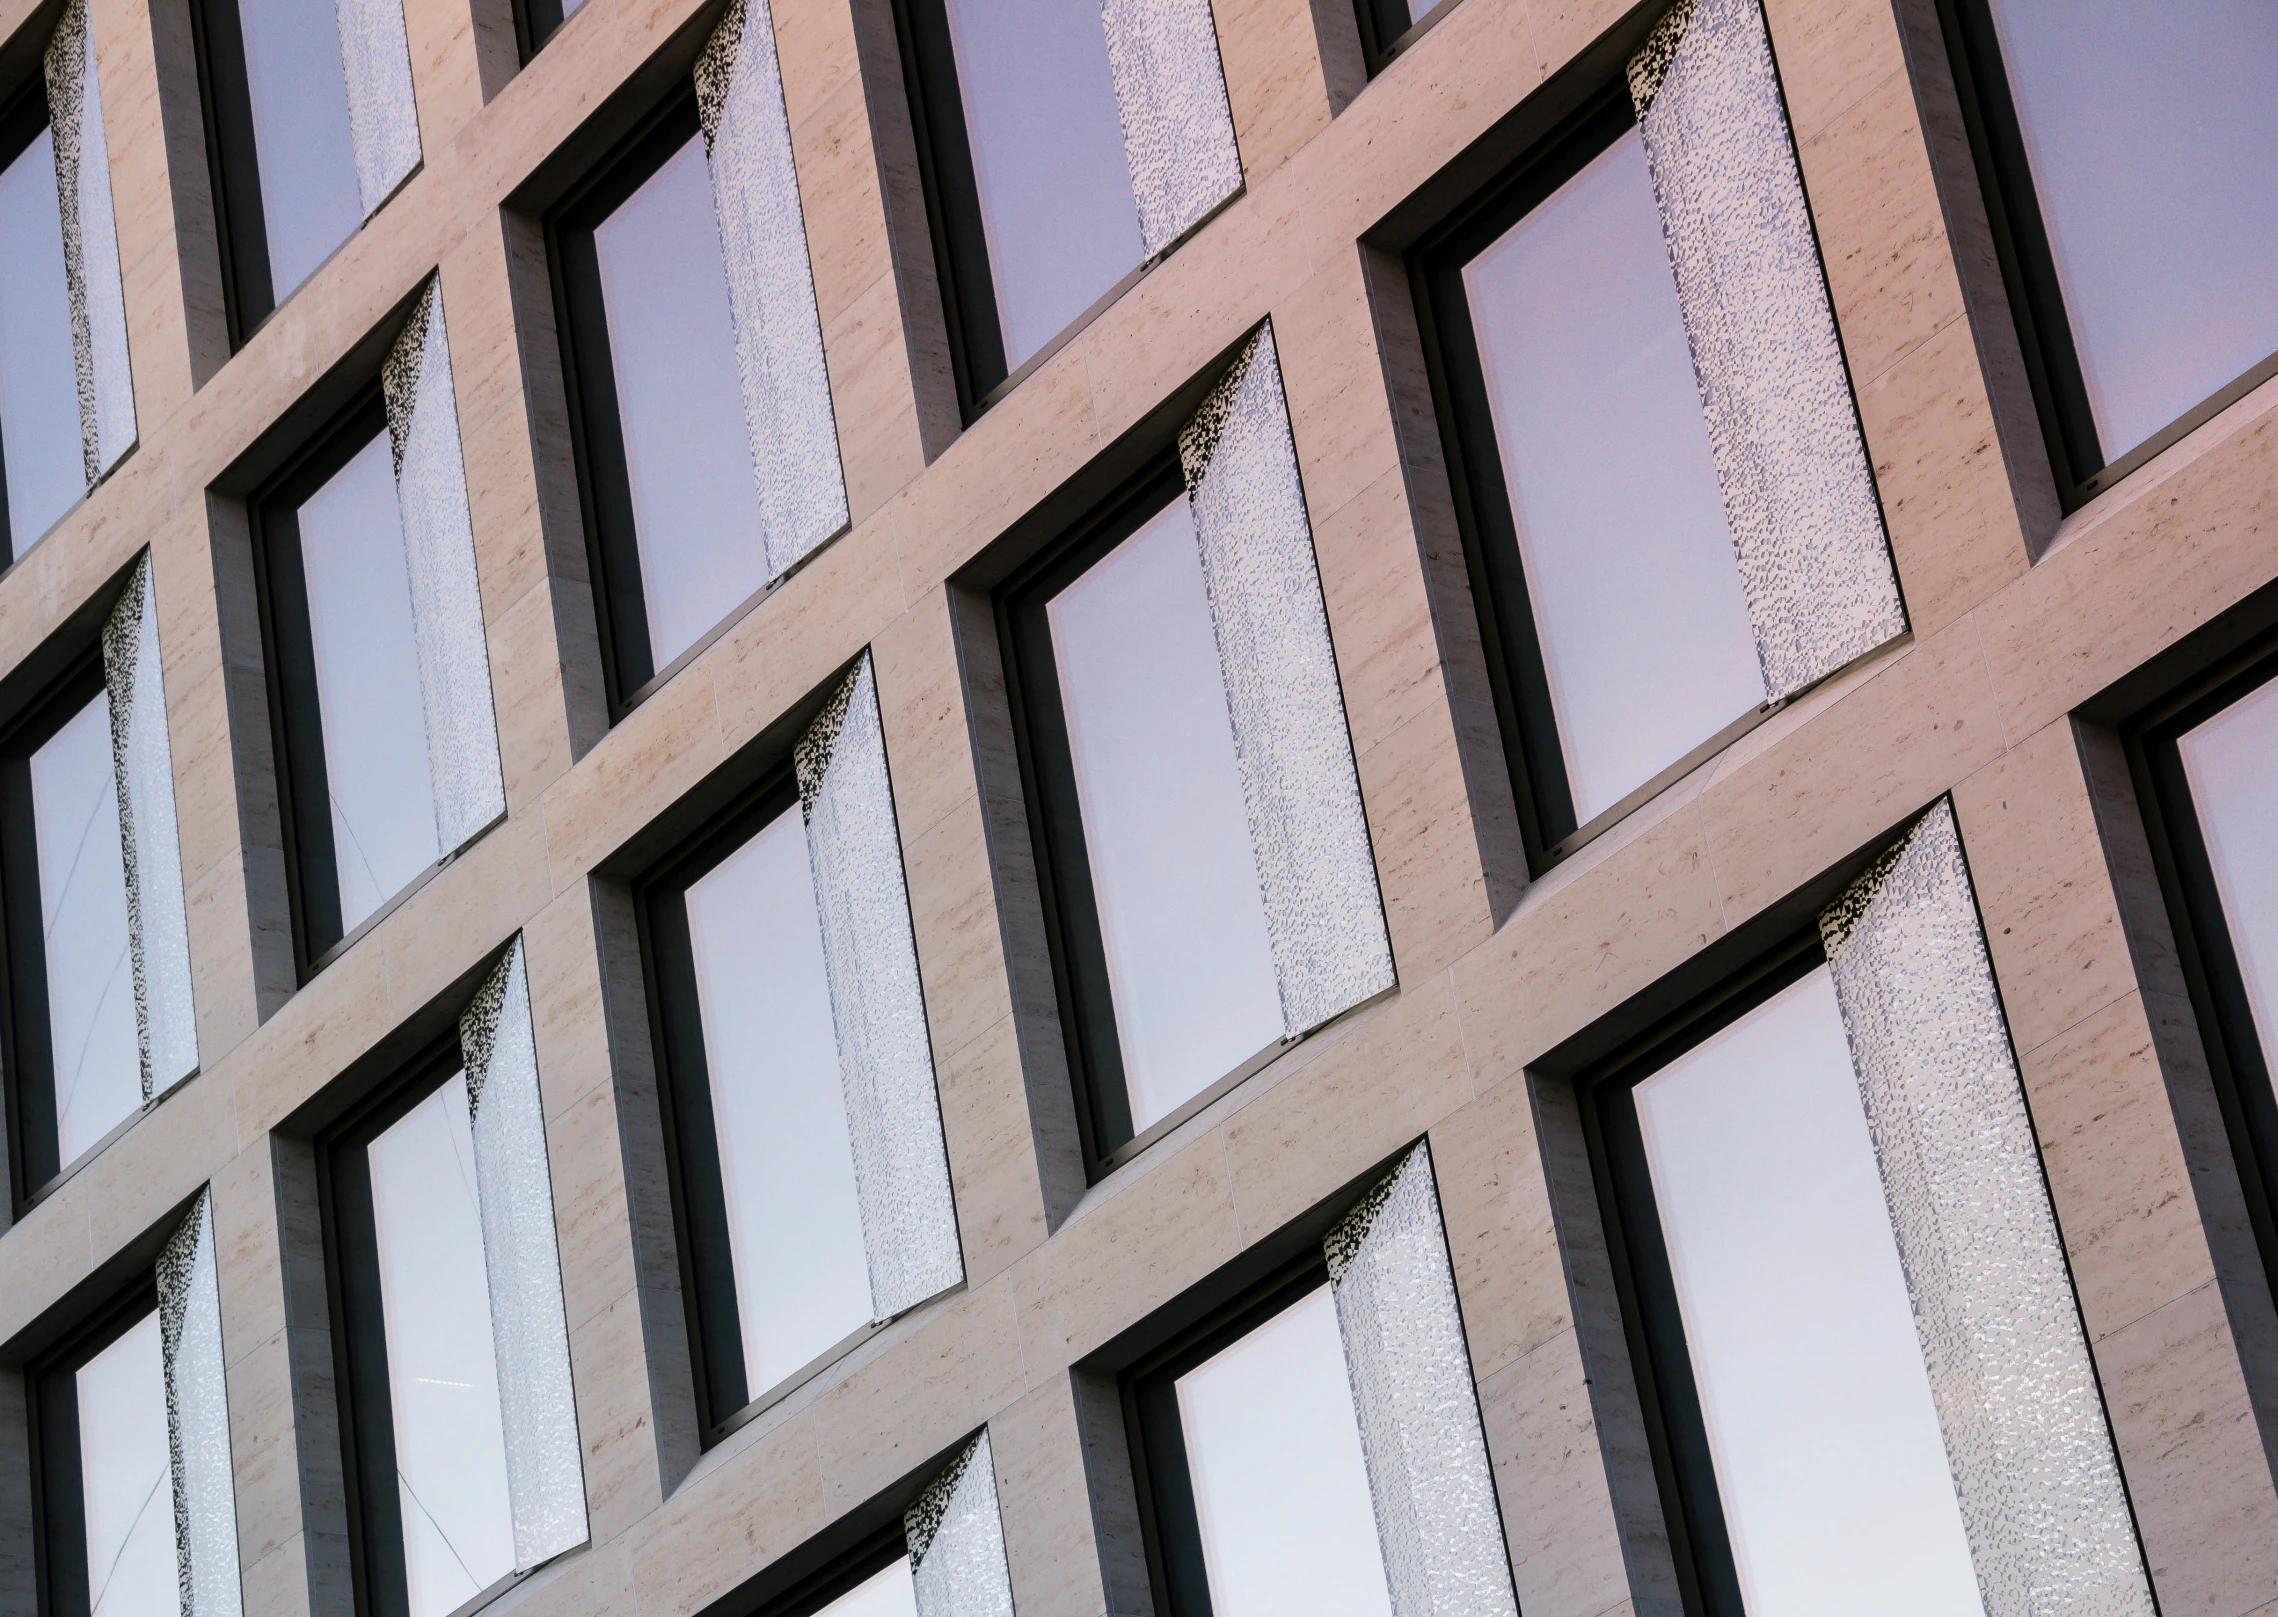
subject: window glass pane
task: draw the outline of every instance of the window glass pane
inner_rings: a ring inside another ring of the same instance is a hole
[[[52,131],[44,129],[0,175],[0,457],[4,457],[9,537],[14,554],[19,557],[85,493],[74,351],[67,292]]]
[[[2265,0],[2199,0],[2181,6],[2146,6],[2138,0],[1994,0],[1991,6],[2072,333],[2104,453],[2114,460],[2278,350],[2278,100],[2268,88],[2278,73],[2278,11]]]
[[[794,805],[694,884],[686,896],[749,1390],[758,1395],[813,1360],[872,1319],[872,1306],[834,1027],[802,815]]]
[[[172,1617],[178,1608],[176,1545],[160,1323],[155,1310],[75,1372],[89,1593],[92,1610],[104,1617]]]
[[[594,231],[637,540],[653,667],[661,671],[766,581],[764,540],[714,204],[702,137],[694,136]]]
[[[142,1100],[139,1040],[135,1011],[123,861],[107,696],[98,694],[31,756],[30,767],[36,847],[40,879],[50,1033],[61,1164],[68,1165],[139,1109]]]
[[[915,1617],[916,1608],[914,1585],[909,1562],[905,1555],[825,1607],[816,1617]]]
[[[440,857],[401,520],[388,437],[383,432],[299,508],[298,516],[344,932],[352,929]]]
[[[1143,246],[1097,0],[947,0],[960,88],[1008,369],[1016,370],[1142,261]]]
[[[1823,966],[1636,1086],[1636,1106],[1734,1557],[1749,1617],[1812,1617],[1836,1609],[1872,1617],[1977,1616],[1981,1602],[1832,980]]]
[[[2256,690],[2179,738],[2179,748],[2226,924],[2267,1064],[2278,1072],[2278,819],[2269,809],[2278,796],[2278,681]]]
[[[1578,824],[1587,823],[1767,699],[1640,137],[1634,127],[1465,267],[1463,276]]]
[[[279,304],[361,224],[363,213],[349,121],[345,75],[335,7],[310,0],[238,0],[273,296]]]
[[[475,1185],[468,1093],[462,1072],[373,1140],[368,1150],[406,1571],[412,1617],[441,1617],[512,1571],[515,1558],[482,1232]]]
[[[1332,1292],[1325,1284],[1178,1380],[1176,1390],[1214,1617],[1390,1617],[1390,1602]]]
[[[1049,602],[1047,610],[1134,1129],[1145,1129],[1279,1039],[1283,1021],[1199,551],[1187,500],[1181,496]]]

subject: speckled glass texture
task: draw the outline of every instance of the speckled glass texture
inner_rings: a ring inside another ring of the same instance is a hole
[[[86,0],[71,0],[44,55],[63,239],[65,278],[70,309],[85,479],[90,489],[124,454],[137,436],[121,268],[96,59],[90,41]]]
[[[1242,171],[1209,0],[1104,0],[1102,11],[1108,55],[1145,255],[1151,258],[1168,247],[1242,185]]]
[[[1422,1142],[1327,1236],[1325,1247],[1395,1617],[1517,1617],[1517,1608],[1428,1146]]]
[[[2152,1617],[2153,1603],[1987,952],[1950,802],[1943,799],[1819,920],[1986,1612],[1993,1617],[2062,1611],[2110,1617]]]
[[[886,1320],[963,1279],[962,1261],[872,660],[866,651],[795,748],[794,764],[806,828],[875,1315]]]
[[[505,793],[466,481],[439,280],[431,279],[383,367],[383,388],[395,467],[439,849],[447,854],[506,812]]]
[[[904,1522],[918,1617],[1015,1617],[989,1434],[985,1428],[918,1497],[905,1514]]]
[[[127,587],[107,621],[102,641],[119,814],[144,1101],[148,1102],[196,1069],[198,1062],[187,919],[151,561],[147,552],[135,567]]]
[[[365,217],[377,210],[422,159],[405,21],[401,0],[335,0],[359,197]]]
[[[470,1103],[476,1183],[491,1307],[517,1569],[526,1570],[587,1540],[588,1526],[553,1202],[523,940],[518,936],[460,1019],[460,1036]]]
[[[1858,423],[1759,0],[1680,0],[1629,65],[1629,81],[1658,201],[1720,484],[1768,692],[1774,701],[1785,699],[1906,630],[1907,622]]]
[[[848,508],[771,15],[767,0],[734,0],[697,61],[694,75],[724,268],[769,577],[776,577],[847,525]]]
[[[156,1270],[166,1392],[180,1604],[184,1617],[240,1617],[242,1601],[211,1191],[205,1189],[161,1253]]]
[[[1298,1035],[1393,985],[1394,969],[1270,320],[1261,328],[1179,437],[1180,453],[1200,547],[1287,1034]]]

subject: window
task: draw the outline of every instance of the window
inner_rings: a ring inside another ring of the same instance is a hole
[[[758,596],[847,525],[849,514],[771,22],[765,4],[733,4],[697,58],[694,93],[676,99],[552,219],[552,232],[572,407],[612,699],[621,711],[695,653]]]
[[[39,1500],[39,1578],[45,1617],[91,1617],[107,1613],[203,1612],[239,1609],[239,1576],[210,1199],[202,1193],[187,1219],[165,1240],[154,1282],[147,1268],[141,1284],[30,1369],[34,1468]]]
[[[366,1614],[442,1617],[586,1539],[586,1518],[525,971],[519,939],[461,1019],[458,1037],[319,1142],[359,1607]]]
[[[1081,0],[905,0],[901,15],[910,88],[929,184],[961,396],[969,417],[1056,346],[1146,262],[1163,253],[1240,188],[1240,167],[1210,10],[1198,0],[1093,6]]]
[[[857,1336],[963,1279],[938,1110],[870,664],[866,658],[843,683],[801,745],[801,765],[768,778],[687,851],[642,884],[642,912],[663,1053],[682,1240],[707,1429],[719,1435],[841,1352]],[[890,1022],[905,1029],[900,1045],[878,1036]]]
[[[135,441],[135,426],[122,285],[99,88],[84,0],[66,6],[45,53],[44,73],[10,101],[0,100],[0,489],[0,566],[19,558],[113,467]],[[84,399],[79,389],[82,365],[90,386]]]
[[[1392,961],[1270,329],[1259,332],[1185,429],[1179,465],[1165,457],[1101,506],[1096,516],[1010,581],[999,600],[1037,831],[1089,1153],[1103,1172],[1238,1081],[1287,1043],[1393,985]]]
[[[1434,23],[1453,8],[1454,0],[1357,0],[1362,50],[1372,72],[1381,71],[1393,56],[1413,45],[1429,23]]]
[[[516,9],[521,58],[527,62],[582,5],[583,0],[521,0]]]
[[[2152,1598],[1949,805],[1938,804],[1820,915],[1817,928],[1583,1076],[1584,1109],[1673,1549],[1690,1608],[1709,1617],[1773,1617],[1826,1609],[1973,1614],[2000,1608],[2019,1585],[2149,1617]]]
[[[2263,88],[2278,61],[2278,16],[2253,0],[2218,0],[2173,15],[2110,3],[2079,7],[2040,0],[1951,0],[1953,56],[1968,85],[1991,206],[2037,386],[2060,491],[2069,506],[2090,497],[2278,370],[2278,286],[2268,272],[2278,245],[2278,116]]]
[[[2278,1046],[2278,851],[2265,828],[2258,793],[2278,776],[2278,684],[2265,647],[2165,702],[2135,728],[2133,749],[2147,788],[2141,796],[2177,913],[2177,932],[2242,1171],[2240,1175],[2267,1262],[2278,1273],[2278,1230],[2271,1217],[2272,1188],[2278,1185],[2278,1096],[2273,1095],[2271,1051]]]
[[[5,916],[9,1103],[17,1198],[21,1205],[82,1161],[193,1070],[196,1062],[185,921],[153,613],[148,613],[148,560],[138,564],[102,638],[0,742],[0,897]],[[130,891],[143,897],[140,934],[130,924]],[[134,688],[146,678],[149,699],[138,711]],[[118,788],[123,766],[130,790],[123,804]]]
[[[313,970],[505,811],[504,793],[440,299],[431,283],[387,362],[407,384],[366,398],[253,500],[299,952],[304,970]]]
[[[193,8],[233,339],[240,344],[410,177],[422,160],[407,39],[400,0],[343,0],[338,9],[322,0],[197,0]]]

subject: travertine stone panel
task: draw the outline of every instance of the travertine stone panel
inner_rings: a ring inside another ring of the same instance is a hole
[[[1356,88],[1340,60],[1327,60],[1311,0],[1214,0],[1216,32],[1243,170],[1253,183],[1276,168],[1323,127]]]
[[[1095,1526],[1086,1472],[1083,1421],[1072,1376],[1051,1376],[990,1420],[989,1425],[1015,1610],[1024,1617],[1096,1617],[1111,1610],[1100,1557],[1102,1538]]]

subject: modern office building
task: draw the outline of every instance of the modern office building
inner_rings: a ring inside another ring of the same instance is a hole
[[[2278,12],[2260,0],[7,0],[0,17],[0,1009],[0,1617],[1823,1617],[2269,1617],[2278,1581]]]

